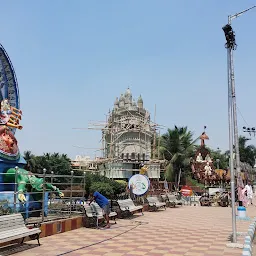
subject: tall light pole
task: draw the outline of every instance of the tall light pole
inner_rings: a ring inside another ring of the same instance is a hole
[[[230,56],[229,55],[230,62],[229,60],[230,68],[230,76],[231,88],[232,108],[233,114],[234,136],[235,150],[236,156],[235,154],[236,164],[236,172],[239,176],[240,174],[240,163],[239,144],[238,128],[237,119],[237,111],[236,102],[235,85],[234,70],[233,53],[233,49],[234,51],[236,47],[236,43],[234,46],[234,47],[227,48],[228,51]],[[256,7],[256,6],[253,6],[249,8],[233,15],[228,16],[228,25],[232,26],[231,25],[232,20],[240,16],[246,12]]]
[[[227,62],[228,70],[227,68],[228,78],[228,106],[229,128],[229,141],[230,161],[231,183],[231,189],[232,211],[232,225],[233,243],[237,243],[236,223],[235,200],[235,178],[233,156],[233,139],[235,144],[235,148],[236,170],[237,176],[240,176],[240,165],[239,142],[238,132],[237,117],[237,112],[236,101],[235,88],[234,69],[233,56],[233,52],[236,48],[235,34],[231,26],[232,20],[240,16],[246,12],[256,7],[256,5],[252,7],[247,9],[241,12],[228,16],[228,24],[222,28],[225,34],[226,39],[227,57]]]

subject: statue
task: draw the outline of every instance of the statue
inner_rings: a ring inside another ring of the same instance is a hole
[[[199,163],[203,162],[203,158],[200,152],[196,158],[196,162],[201,162]]]
[[[26,165],[26,161],[20,154],[17,141],[15,137],[15,130],[17,129],[21,130],[23,127],[19,124],[23,113],[20,109],[20,100],[18,86],[15,72],[8,56],[2,45],[0,45],[0,122],[0,200],[7,200],[10,207],[14,207],[14,201],[16,204],[16,210],[20,210],[27,215],[30,207],[37,209],[43,206],[42,199],[43,193],[37,193],[25,196],[24,193],[32,191],[37,192],[43,191],[43,180],[36,177],[22,168]],[[54,191],[61,196],[64,195],[56,188],[50,184],[44,184],[45,191]],[[18,199],[17,201],[24,202],[28,199],[26,204],[15,202],[16,198],[15,193],[15,176],[17,177],[18,185],[17,185],[19,192],[17,195]],[[45,200],[44,211],[46,214],[48,206],[47,200]],[[19,169],[19,173],[14,175],[16,165]],[[34,202],[39,199],[41,201]]]
[[[205,158],[205,161],[208,162],[212,162],[211,158],[210,157],[208,153]]]
[[[203,132],[200,137],[201,143],[201,147],[205,147],[205,143],[204,140],[209,140],[209,138],[205,132]]]
[[[194,179],[203,184],[215,185],[219,184],[219,185],[224,183],[225,184],[230,182],[230,177],[227,175],[225,175],[223,170],[216,170],[213,164],[213,160],[212,160],[210,152],[207,148],[205,144],[205,140],[209,140],[209,138],[205,131],[206,127],[205,125],[204,127],[204,131],[200,136],[201,144],[194,156],[194,160],[190,161],[191,171]]]
[[[16,177],[17,177],[17,187],[18,197],[19,201],[23,203],[27,201],[24,194],[28,191],[33,192],[38,192],[34,194],[33,193],[33,198],[37,201],[43,200],[42,199],[42,193],[37,193],[39,192],[43,192],[43,178],[37,178],[34,174],[30,172],[20,168],[21,169],[18,169]],[[15,181],[15,175],[16,171],[13,167],[7,170],[7,171],[4,178],[4,182],[9,183],[14,183]],[[53,184],[45,183],[45,191],[55,191],[58,196],[63,197],[64,195],[57,187],[52,185]]]
[[[8,99],[3,99],[0,105],[0,156],[3,160],[1,161],[16,161],[16,162],[20,159],[20,155],[18,147],[16,138],[15,137],[12,129],[19,128],[17,129],[22,129],[22,126],[18,123],[21,118],[22,112],[14,107],[10,106]]]
[[[211,173],[212,169],[210,165],[209,166],[209,162],[207,162],[206,166],[204,168],[205,172],[205,176],[211,176]]]
[[[22,129],[23,127],[19,124],[19,120],[21,120],[21,116],[22,114],[21,110],[15,108],[11,106],[10,105],[8,99],[4,99],[1,103],[0,121],[0,125],[5,125],[8,127]]]
[[[143,164],[140,165],[140,170],[139,174],[146,175],[147,177],[147,172],[148,166],[147,166]]]
[[[16,138],[15,137],[8,127],[4,126],[0,126],[0,156],[9,160],[15,159],[19,158],[19,151]]]

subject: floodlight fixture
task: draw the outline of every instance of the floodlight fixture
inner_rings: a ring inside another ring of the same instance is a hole
[[[248,132],[251,137],[253,133],[254,137],[255,137],[256,131],[255,127],[245,127],[244,125],[243,130],[243,132]]]
[[[224,32],[226,40],[226,42],[225,47],[228,48],[235,50],[237,45],[236,44],[235,37],[235,33],[232,28],[230,24],[228,24],[222,27],[222,28]]]

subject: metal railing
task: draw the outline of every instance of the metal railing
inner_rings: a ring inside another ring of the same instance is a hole
[[[15,173],[0,173],[0,215],[10,214],[20,212],[23,216],[26,222],[29,223],[50,221],[50,220],[70,217],[73,215],[77,215],[84,214],[84,208],[82,205],[85,201],[85,186],[86,182],[85,172],[79,176],[75,176],[73,171],[71,171],[70,175],[55,175],[52,171],[50,174],[44,169],[42,174],[24,174],[25,180],[27,182],[21,182],[21,174],[18,167],[15,167]],[[58,195],[60,190],[64,195],[61,199]],[[21,201],[21,195],[24,194],[26,201]]]

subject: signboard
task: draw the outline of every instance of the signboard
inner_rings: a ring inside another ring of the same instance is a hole
[[[186,185],[184,185],[181,189],[180,191],[184,197],[185,196],[188,197],[188,196],[192,196],[193,193],[192,188]]]
[[[145,194],[148,190],[150,186],[150,182],[147,176],[139,174],[135,174],[137,175],[133,175],[129,180],[129,181],[128,185],[130,190],[132,190],[132,193],[138,196],[141,196]]]
[[[209,195],[212,195],[216,193],[217,192],[222,192],[225,190],[222,188],[209,188]]]

